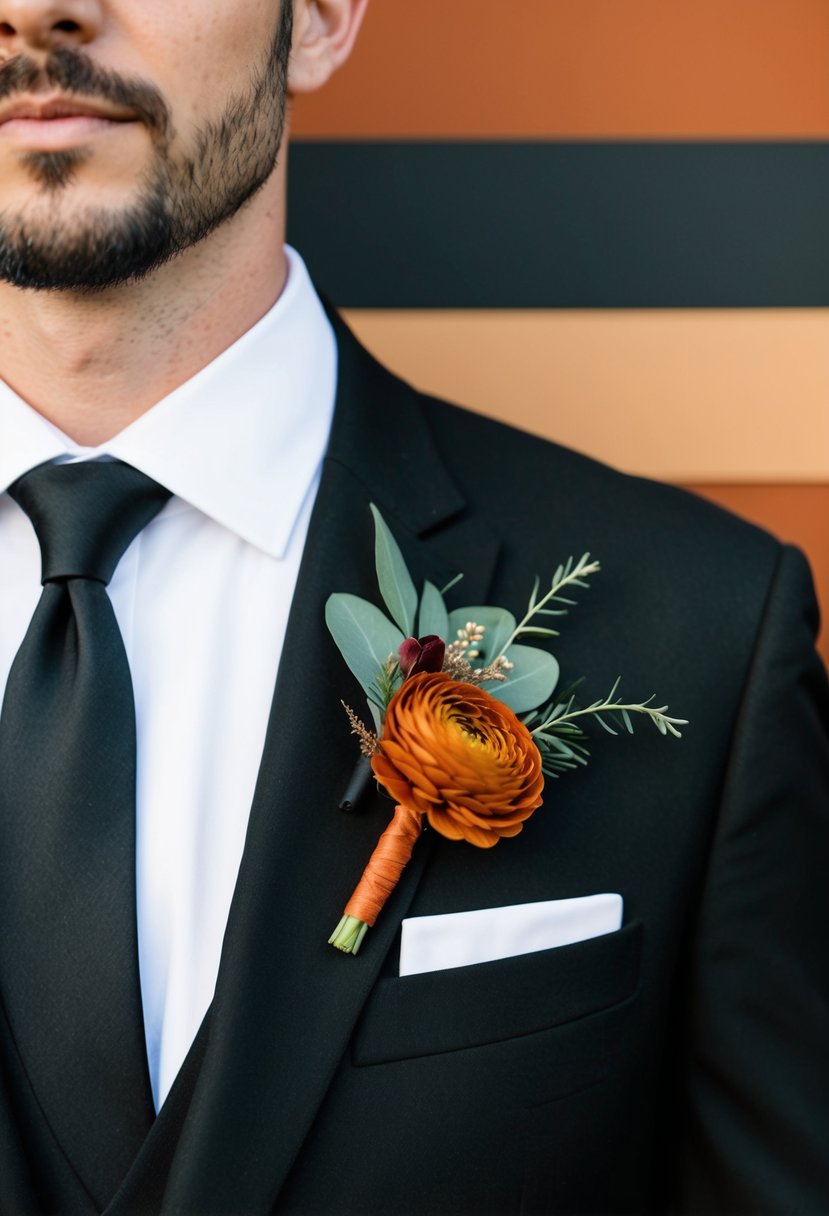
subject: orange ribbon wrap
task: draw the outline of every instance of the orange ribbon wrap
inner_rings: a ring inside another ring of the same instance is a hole
[[[387,899],[396,886],[423,828],[423,815],[402,805],[396,805],[392,820],[381,836],[357,886],[345,909],[345,914],[373,926]]]

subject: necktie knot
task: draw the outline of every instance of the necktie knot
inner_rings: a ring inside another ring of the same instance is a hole
[[[133,539],[158,512],[170,496],[170,492],[141,472],[119,461],[91,461],[82,463],[39,466],[16,481],[9,489],[9,493],[31,519],[41,548],[43,583],[72,578],[87,578],[108,584],[121,557]]]

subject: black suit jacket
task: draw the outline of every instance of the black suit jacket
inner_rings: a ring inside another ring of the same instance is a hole
[[[813,649],[816,609],[807,566],[798,552],[686,493],[616,473],[588,459],[418,394],[378,366],[337,321],[341,368],[335,421],[288,629],[268,737],[213,1004],[181,1075],[109,1213],[256,1214],[736,1212],[829,1213],[829,764],[827,683]],[[548,783],[544,804],[518,837],[485,851],[425,834],[400,885],[355,959],[325,944],[390,812],[389,801],[372,790],[355,816],[336,809],[357,757],[340,701],[363,701],[324,627],[324,600],[336,589],[375,598],[370,501],[378,503],[417,575],[440,582],[464,570],[458,603],[497,603],[521,611],[535,575],[589,548],[603,569],[563,625],[556,649],[565,679],[585,675],[590,695],[603,695],[619,673],[630,697],[657,696],[691,723],[681,741],[661,738],[646,724],[631,738],[598,738],[588,769]],[[591,894],[621,892],[626,924],[604,938],[522,957],[406,978],[397,977],[399,926],[404,917]],[[0,1212],[89,1213],[98,1209],[49,1121],[48,1096],[34,1094],[6,1033],[0,1106]]]

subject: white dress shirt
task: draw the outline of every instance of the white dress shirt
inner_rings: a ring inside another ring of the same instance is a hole
[[[299,255],[288,249],[289,273],[285,289],[271,311],[229,349],[114,438],[96,448],[81,448],[43,419],[0,380],[0,696],[40,595],[40,550],[30,521],[5,491],[16,478],[47,460],[110,457],[128,462],[172,491],[174,497],[127,549],[108,587],[133,676],[137,723],[137,899],[139,954],[147,1049],[156,1108],[164,1101],[213,996],[229,908],[239,868],[288,614],[333,412],[337,360],[334,334]]]

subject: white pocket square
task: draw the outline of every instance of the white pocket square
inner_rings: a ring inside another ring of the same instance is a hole
[[[605,893],[584,897],[545,901],[456,913],[404,919],[402,925],[399,975],[404,976],[507,958],[582,941],[618,930],[622,925],[623,902],[621,894]]]

